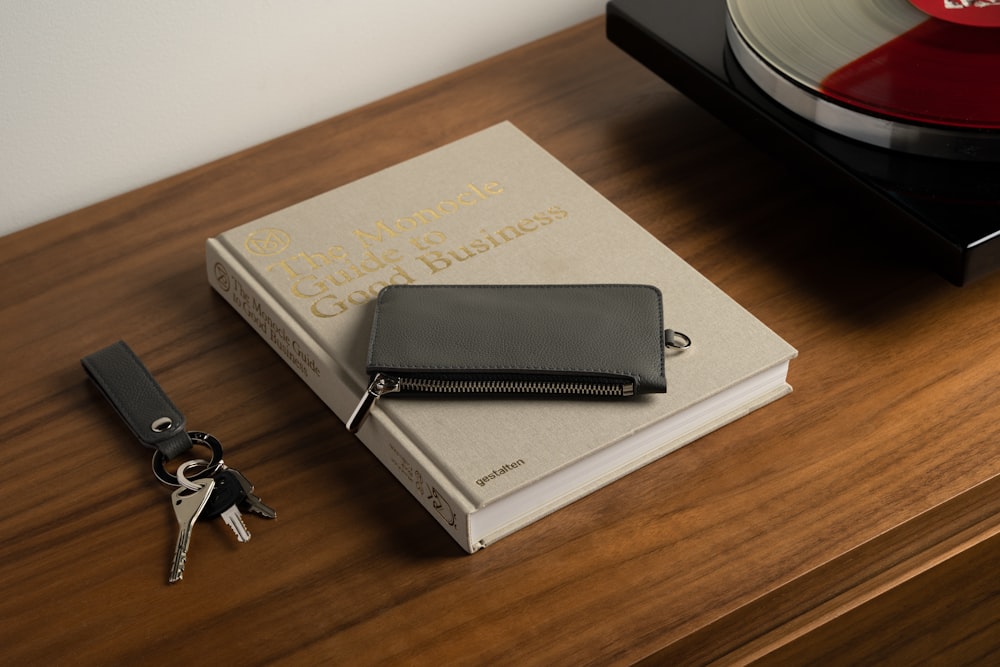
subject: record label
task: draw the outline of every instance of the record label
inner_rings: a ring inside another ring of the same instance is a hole
[[[1000,0],[910,0],[915,6],[930,15],[943,20],[964,25],[983,27],[1000,27]]]

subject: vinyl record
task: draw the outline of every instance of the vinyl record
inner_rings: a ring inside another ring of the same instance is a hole
[[[877,146],[935,158],[1000,161],[1000,28],[971,26],[935,18],[916,7],[913,0],[728,0],[728,41],[739,63],[754,82],[781,105],[829,130]],[[975,0],[966,11],[1000,13],[1000,7],[990,5],[975,6]],[[962,0],[937,0],[950,3]]]

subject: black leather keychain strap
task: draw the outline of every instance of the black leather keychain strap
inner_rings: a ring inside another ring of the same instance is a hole
[[[193,442],[185,429],[185,418],[170,400],[148,370],[124,341],[119,341],[107,347],[84,357],[81,362],[88,375],[143,445],[158,450],[168,461],[192,448]]]

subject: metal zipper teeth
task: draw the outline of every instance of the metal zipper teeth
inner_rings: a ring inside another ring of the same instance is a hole
[[[448,380],[421,378],[399,378],[399,390],[406,391],[441,393],[516,393],[565,394],[599,396],[631,396],[634,390],[632,383],[596,383],[565,381],[490,380]]]
[[[634,384],[630,380],[617,383],[557,380],[451,380],[427,378],[400,378],[377,372],[346,424],[349,430],[356,433],[367,418],[375,404],[383,395],[404,391],[444,393],[522,393],[605,396],[632,396],[636,390]]]

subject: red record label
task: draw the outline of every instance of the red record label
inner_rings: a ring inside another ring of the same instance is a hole
[[[1000,0],[909,0],[913,5],[931,16],[947,21],[964,25],[982,27],[1000,27]],[[995,35],[993,39],[1000,39],[1000,35]]]

